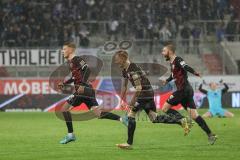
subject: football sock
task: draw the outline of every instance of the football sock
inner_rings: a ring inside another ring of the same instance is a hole
[[[205,121],[201,116],[199,116],[195,119],[196,123],[198,123],[199,126],[205,131],[207,135],[210,135],[211,133],[211,131]]]
[[[120,116],[117,115],[113,113],[109,112],[101,112],[100,118],[98,119],[105,119],[116,120],[120,120]]]
[[[131,145],[133,144],[133,139],[136,126],[136,123],[135,118],[129,117],[128,118],[129,122],[128,123],[128,138],[127,143]]]
[[[63,115],[67,126],[68,132],[69,133],[73,133],[73,129],[72,120],[71,114],[68,110],[67,112],[63,112]]]
[[[171,117],[175,117],[177,119],[181,119],[185,117],[183,116],[177,111],[173,109],[170,109],[165,113]]]

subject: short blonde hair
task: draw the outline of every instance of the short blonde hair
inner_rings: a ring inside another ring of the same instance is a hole
[[[119,56],[119,57],[124,59],[127,60],[128,58],[128,53],[124,50],[120,50],[116,52],[115,55],[115,56]]]
[[[76,44],[72,42],[66,42],[62,45],[67,46],[71,48],[76,49]]]

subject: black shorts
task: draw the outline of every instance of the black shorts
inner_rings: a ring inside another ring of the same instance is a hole
[[[136,113],[137,112],[143,110],[148,114],[151,110],[152,111],[156,112],[156,106],[154,100],[154,98],[148,98],[150,99],[145,98],[147,99],[138,99],[135,106],[132,108],[132,111]]]
[[[74,107],[77,106],[82,105],[80,104],[85,103],[87,106],[89,110],[94,106],[98,106],[98,103],[96,99],[95,92],[91,85],[83,85],[88,89],[87,93],[79,94],[76,92],[69,97],[67,101],[68,103],[69,104]]]
[[[189,85],[187,85],[184,89],[175,91],[175,92],[168,98],[167,103],[174,106],[180,104],[184,107],[185,111],[187,108],[196,109],[196,106],[194,101],[193,98],[194,93],[192,87]]]

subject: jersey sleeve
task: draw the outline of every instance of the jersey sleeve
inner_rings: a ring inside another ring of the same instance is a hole
[[[225,83],[223,83],[224,87],[222,90],[222,93],[226,93],[227,92],[229,88],[227,84]]]
[[[186,63],[181,57],[177,57],[177,61],[176,61],[178,66],[179,66],[188,72],[193,73],[191,74],[196,74],[195,70]]]
[[[139,72],[136,72],[132,74],[132,78],[134,83],[134,85],[137,91],[141,91],[142,90],[141,77],[138,73]]]
[[[87,67],[88,69],[88,66],[86,62],[84,62],[86,61],[81,58],[79,58],[79,62],[80,66],[79,64],[79,69],[83,70],[82,71],[86,69]]]
[[[170,75],[166,80],[167,82],[171,82],[169,81],[173,80],[172,74],[170,74]]]
[[[142,87],[141,80],[139,79],[135,80],[134,79],[134,84],[137,91],[141,91],[142,89]]]
[[[122,73],[122,77],[125,79],[127,79],[127,74],[125,70],[123,70]]]
[[[136,65],[137,64],[132,64],[131,68],[132,72],[130,72],[130,74],[132,78],[134,85],[137,91],[141,91],[142,89],[141,76],[142,72],[141,68]]]
[[[207,90],[203,89],[202,88],[202,84],[200,84],[199,89],[199,91],[205,94],[207,94]]]

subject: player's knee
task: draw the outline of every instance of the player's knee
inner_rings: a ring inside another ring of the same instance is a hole
[[[208,118],[208,116],[204,114],[204,115],[201,116],[204,118]]]
[[[198,114],[194,113],[191,114],[192,119],[194,119],[195,120],[198,116]]]
[[[162,111],[165,113],[173,106],[171,105],[170,104],[166,102],[163,106]]]
[[[231,117],[230,118],[234,117],[234,114],[229,112],[227,117]]]
[[[191,118],[195,120],[199,115],[196,109],[189,109],[188,111],[191,117]]]
[[[66,104],[62,106],[60,110],[62,112],[66,112],[70,110],[71,109],[71,105],[67,104]]]

